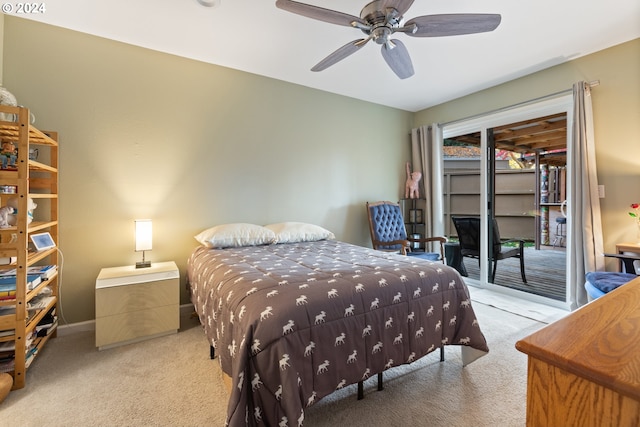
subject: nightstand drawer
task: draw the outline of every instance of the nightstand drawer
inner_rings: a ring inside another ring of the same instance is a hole
[[[159,281],[96,289],[96,318],[137,311],[163,306],[174,305],[179,302],[179,279],[172,279]]]
[[[144,338],[149,338],[176,332],[179,328],[179,307],[175,305],[164,306],[129,312],[100,318],[96,318],[96,347],[103,347],[113,344],[122,344]]]

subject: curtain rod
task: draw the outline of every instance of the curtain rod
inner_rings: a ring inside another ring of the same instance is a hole
[[[570,88],[557,92],[532,99],[518,103],[508,106],[489,111],[458,119],[443,123],[439,123],[438,126],[441,127],[468,120],[480,117],[505,111],[519,107],[529,104],[552,98],[572,92],[574,88]],[[600,84],[600,80],[595,80],[587,83],[590,87],[595,87]]]

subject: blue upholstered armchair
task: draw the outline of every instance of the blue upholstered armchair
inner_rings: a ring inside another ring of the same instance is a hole
[[[634,261],[640,261],[640,257],[622,254],[604,254],[604,256],[617,258],[621,261],[625,268],[625,272],[612,272],[600,271],[588,272],[585,277],[585,288],[591,301],[625,284],[638,277],[635,270]]]
[[[409,237],[407,234],[403,217],[399,204],[385,201],[371,203],[367,202],[367,210],[373,249],[380,250],[398,252],[404,255],[415,256],[433,261],[440,260],[444,263],[444,244],[448,241],[443,237],[424,237],[417,239]],[[439,252],[419,251],[413,251],[411,246],[415,243],[423,244],[426,249],[432,243],[439,247]]]

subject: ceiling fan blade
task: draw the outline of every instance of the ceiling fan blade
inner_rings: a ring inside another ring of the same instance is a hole
[[[368,38],[355,40],[346,44],[329,55],[313,67],[311,70],[315,72],[324,70],[325,69],[344,59],[350,55],[354,53],[364,46],[372,38],[370,37]]]
[[[382,45],[382,55],[389,66],[400,79],[405,79],[412,76],[414,73],[412,62],[407,49],[401,41],[393,39]]]
[[[314,19],[334,24],[339,25],[352,27],[354,22],[364,25],[368,24],[358,17],[340,12],[298,2],[289,0],[277,0],[275,6],[286,11]]]
[[[393,8],[397,10],[401,16],[407,12],[414,2],[414,0],[384,0],[382,5],[382,9],[389,8],[389,7]]]
[[[415,25],[417,30],[413,31],[406,31],[406,35],[417,37],[438,37],[480,33],[492,31],[497,28],[501,21],[501,15],[497,14],[441,14],[437,15],[427,15],[414,18],[406,22],[404,26],[406,28]]]

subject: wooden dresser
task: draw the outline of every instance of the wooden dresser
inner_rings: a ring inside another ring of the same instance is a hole
[[[640,426],[640,282],[639,278],[584,306],[562,319],[517,342],[515,348],[528,355],[527,402],[527,426],[572,427]]]

